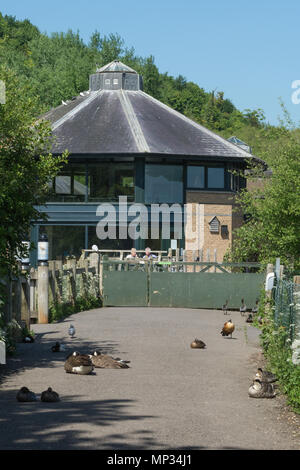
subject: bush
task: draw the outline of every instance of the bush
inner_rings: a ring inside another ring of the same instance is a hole
[[[292,361],[293,350],[291,348],[291,342],[289,332],[286,327],[282,326],[276,327],[274,320],[274,309],[271,302],[266,304],[265,309],[265,314],[263,319],[263,323],[261,327],[262,332],[260,338],[268,366],[278,379],[280,390],[287,395],[288,402],[292,407],[294,411],[300,414],[300,367]]]
[[[74,304],[68,303],[63,303],[55,302],[51,303],[49,310],[49,322],[59,321],[75,313],[101,307],[102,303],[100,299],[93,296],[85,297],[79,296],[76,300]]]

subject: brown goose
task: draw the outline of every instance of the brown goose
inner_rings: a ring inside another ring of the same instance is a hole
[[[191,344],[190,347],[193,348],[202,349],[206,348],[206,344],[203,341],[196,338],[195,339]]]
[[[124,368],[122,369],[129,368],[129,367],[126,362],[121,360],[122,359],[115,359],[108,355],[103,354],[99,351],[95,351],[94,354],[89,356],[91,360],[94,367],[99,368],[106,368],[119,369]]]
[[[231,335],[231,339],[232,338],[232,334],[235,329],[235,326],[231,319],[229,321],[225,322],[223,327],[221,331],[222,336],[227,336]]]
[[[75,351],[69,355],[65,363],[64,368],[67,373],[71,373],[83,375],[86,375],[92,372],[93,368],[93,365],[91,360],[89,356],[87,355],[79,354],[81,353]]]
[[[42,392],[41,397],[41,401],[44,402],[56,402],[60,401],[59,395],[57,392],[53,391],[51,387],[48,388],[48,389]]]
[[[249,397],[254,398],[271,398],[275,397],[276,393],[273,384],[264,382],[258,379],[255,379],[252,385],[249,389],[248,394],[249,392]]]

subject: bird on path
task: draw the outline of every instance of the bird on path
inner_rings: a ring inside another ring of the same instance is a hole
[[[18,392],[16,396],[18,402],[32,402],[37,400],[35,393],[31,391],[26,387],[22,387]]]
[[[226,303],[222,305],[222,308],[224,315],[227,315],[228,304],[228,300],[226,300]]]
[[[248,323],[252,323],[253,321],[253,317],[252,313],[249,313],[247,318],[246,321]]]
[[[255,379],[258,379],[266,383],[272,383],[277,381],[277,379],[275,375],[270,372],[266,370],[262,370],[262,368],[258,368],[257,372],[255,375]]]
[[[240,312],[243,317],[244,313],[246,313],[247,308],[245,304],[244,300],[242,297],[241,302]]]
[[[59,395],[57,392],[53,391],[51,387],[48,388],[48,389],[42,392],[41,397],[41,401],[44,402],[56,402],[60,401]]]
[[[190,347],[196,349],[202,349],[206,348],[206,344],[203,341],[196,338],[195,339],[191,344]]]
[[[62,352],[66,350],[64,345],[58,342],[56,342],[54,346],[51,347],[52,352]]]
[[[76,332],[76,331],[73,325],[71,324],[69,328],[68,333],[71,338],[73,338]]]
[[[235,329],[235,326],[231,319],[229,321],[225,322],[223,327],[221,331],[222,336],[227,336],[231,335],[231,339],[232,338],[232,334]]]
[[[64,367],[66,373],[72,373],[82,375],[86,375],[91,373],[93,369],[93,365],[91,360],[89,356],[87,355],[79,354],[81,353],[75,351],[68,356],[65,362]]]
[[[115,359],[112,357],[108,355],[103,354],[99,351],[94,351],[93,355],[89,355],[89,356],[94,367],[99,368],[105,368],[122,369],[129,368],[127,362],[120,359],[119,358]]]
[[[250,387],[248,393],[250,398],[272,398],[276,396],[276,392],[275,392],[273,384],[264,382],[258,379],[255,379],[253,383]]]
[[[258,305],[259,301],[257,298],[256,303],[256,304],[254,308],[252,309],[252,313],[255,314],[258,312]]]

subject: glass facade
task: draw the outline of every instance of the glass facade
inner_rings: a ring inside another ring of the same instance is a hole
[[[54,179],[50,184],[50,196],[49,201],[72,202],[84,202],[86,199],[87,188],[86,179],[86,165],[77,165],[69,164],[66,168],[62,170],[60,174],[54,178]]]
[[[45,226],[45,230],[48,237],[49,245],[49,260],[62,259],[68,256],[76,256],[76,258],[79,258],[83,249],[85,248],[85,226],[77,226],[55,225]]]
[[[203,166],[191,165],[187,167],[187,188],[192,189],[209,189],[214,190],[225,189],[225,168],[220,166]]]
[[[183,203],[183,165],[150,164],[145,164],[145,203]]]
[[[130,163],[99,163],[97,164],[88,166],[88,201],[102,201],[104,202],[117,201],[119,196],[127,196],[129,202],[134,200],[134,165]]]

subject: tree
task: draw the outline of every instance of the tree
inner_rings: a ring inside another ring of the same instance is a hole
[[[51,178],[56,175],[66,161],[66,153],[60,157],[53,157],[49,151],[51,143],[51,129],[48,123],[33,118],[34,102],[29,96],[25,86],[21,86],[17,76],[7,68],[0,67],[0,80],[4,80],[6,87],[6,103],[0,105],[0,176],[1,180],[0,201],[0,279],[13,272],[17,273],[18,269],[16,261],[18,255],[26,254],[22,241],[28,237],[31,224],[44,216],[34,207],[45,202],[48,189],[48,183]]]
[[[248,221],[236,231],[236,237],[230,257],[235,261],[248,261],[274,262],[276,257],[280,257],[283,263],[296,269],[300,269],[300,138],[297,132],[284,129],[278,132],[278,136],[271,149],[272,153],[266,151],[264,158],[268,163],[273,175],[267,177],[260,166],[253,167],[249,166],[250,172],[246,177],[248,181],[256,182],[260,180],[260,185],[255,184],[253,189],[243,190],[237,199],[244,213],[250,217]]]

